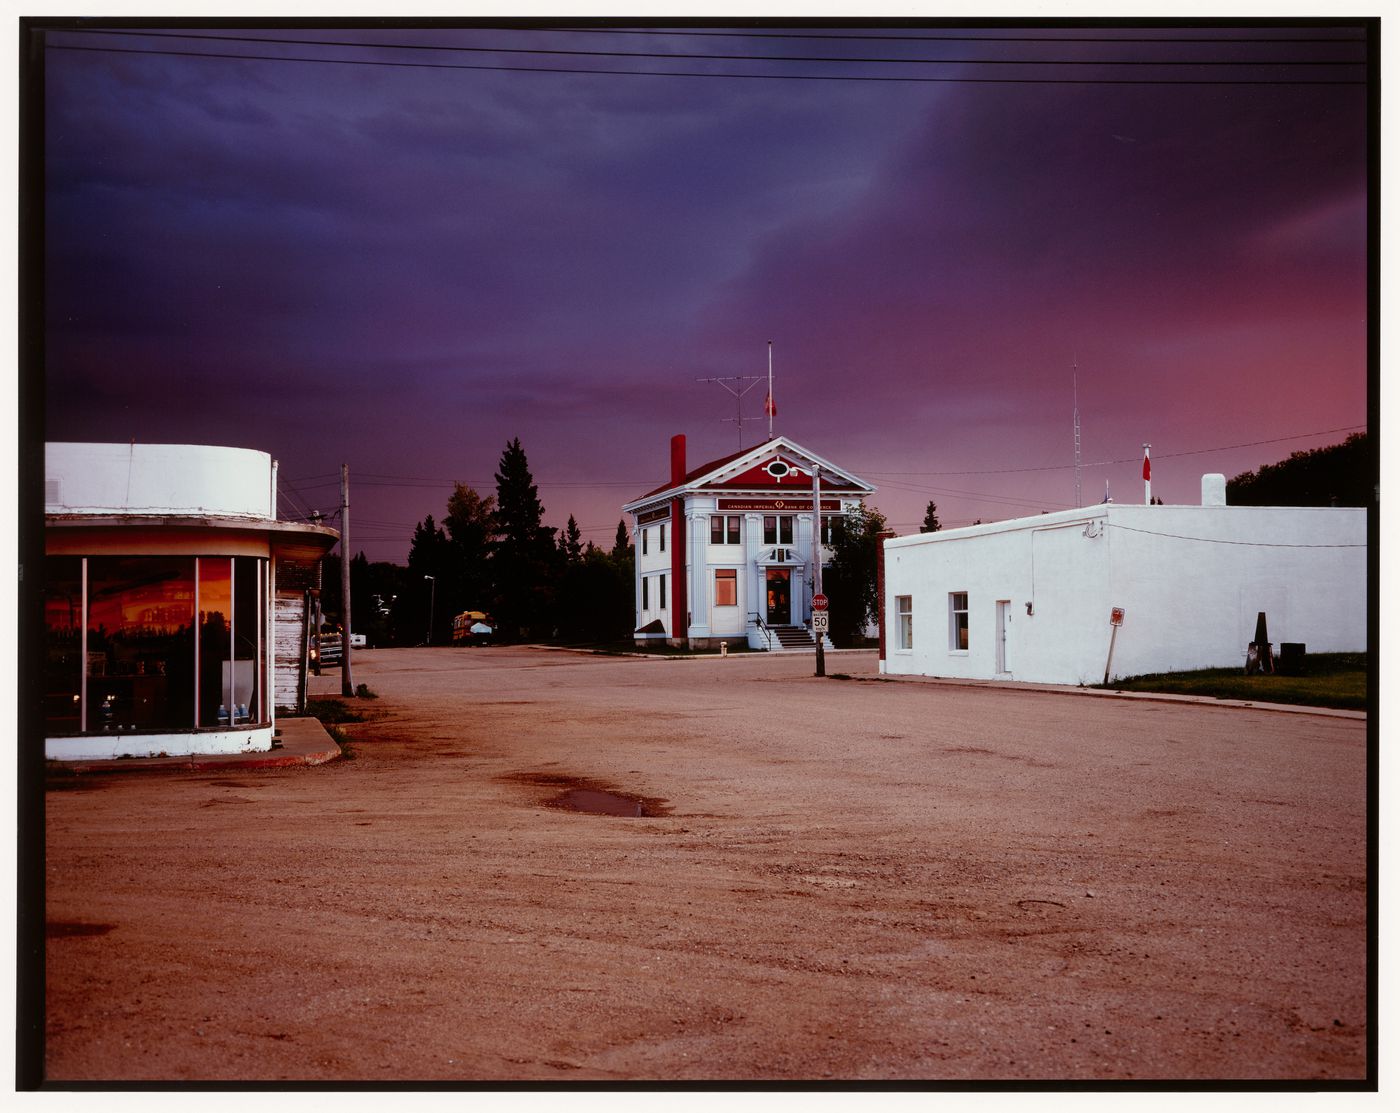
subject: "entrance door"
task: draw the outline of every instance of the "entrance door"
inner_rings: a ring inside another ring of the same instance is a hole
[[[1007,656],[1008,629],[1010,618],[1010,600],[998,600],[996,604],[996,671],[1001,674],[1010,672]]]
[[[790,569],[768,569],[767,574],[767,624],[770,626],[791,624],[790,578]]]

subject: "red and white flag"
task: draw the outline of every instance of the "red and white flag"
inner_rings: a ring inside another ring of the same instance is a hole
[[[766,397],[764,405],[765,415],[771,418],[776,416],[777,412],[776,404],[770,390]]]
[[[1150,457],[1145,450],[1142,473],[1143,481],[1150,481],[1151,475]]]

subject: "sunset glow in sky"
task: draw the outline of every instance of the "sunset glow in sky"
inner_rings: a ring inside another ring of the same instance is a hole
[[[340,463],[352,472],[352,550],[402,561],[416,520],[442,514],[454,479],[489,493],[503,445],[520,437],[552,526],[574,514],[592,541],[609,546],[624,503],[667,479],[669,436],[686,433],[691,466],[765,438],[762,384],[745,395],[741,430],[730,393],[698,378],[765,375],[772,339],[778,431],[878,486],[874,501],[900,533],[913,532],[932,498],[946,527],[1074,506],[1073,376],[1077,364],[1084,502],[1142,500],[1141,444],[1152,443],[1154,495],[1197,503],[1202,472],[1239,473],[1367,426],[1367,74],[1365,27],[798,28],[763,27],[730,37],[486,29],[175,28],[155,37],[50,31],[46,63],[46,439],[202,443],[261,448],[280,460],[285,517],[336,506]]]

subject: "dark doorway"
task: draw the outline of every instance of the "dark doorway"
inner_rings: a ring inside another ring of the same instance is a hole
[[[791,624],[790,590],[790,569],[769,569],[767,573],[767,622],[769,626]]]

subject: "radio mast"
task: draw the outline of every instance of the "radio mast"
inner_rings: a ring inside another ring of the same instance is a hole
[[[1076,508],[1083,506],[1081,492],[1081,437],[1080,418],[1077,401],[1077,353],[1074,358],[1073,371],[1073,397],[1074,401],[1073,416],[1075,503]]]

